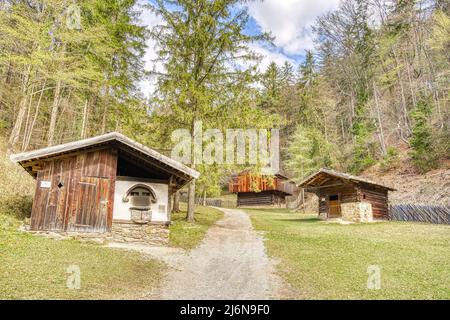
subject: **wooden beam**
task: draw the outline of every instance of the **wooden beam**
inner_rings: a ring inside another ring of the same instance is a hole
[[[338,184],[333,184],[320,186],[314,187],[304,187],[305,190],[316,190],[330,187],[343,186],[348,185],[344,183],[340,183]]]
[[[137,152],[131,152],[132,156],[145,162],[149,163],[160,170],[162,170],[162,172],[178,176],[184,180],[190,180],[190,178],[188,178],[184,175],[175,170],[171,167],[167,165],[164,166],[162,163],[157,163],[147,156],[142,156],[135,153]],[[130,148],[129,150],[132,151],[136,151]],[[119,153],[119,158],[120,156],[123,153]],[[124,150],[126,149],[121,149]]]

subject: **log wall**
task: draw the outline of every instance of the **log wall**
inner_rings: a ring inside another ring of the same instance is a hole
[[[237,206],[248,206],[281,205],[285,203],[285,197],[283,194],[279,194],[272,191],[262,191],[260,192],[239,192],[237,195]]]
[[[388,219],[388,192],[386,189],[378,188],[372,186],[366,185],[358,185],[358,201],[367,202],[371,203],[372,207],[372,213],[374,218],[384,219]]]

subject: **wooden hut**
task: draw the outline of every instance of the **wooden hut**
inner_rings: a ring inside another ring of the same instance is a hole
[[[302,181],[298,186],[305,189],[305,191],[315,193],[319,199],[319,216],[325,219],[334,218],[341,218],[345,220],[361,222],[362,221],[370,221],[374,219],[386,219],[388,216],[388,191],[394,191],[395,189],[373,182],[363,178],[340,172],[328,169],[320,169],[319,171],[311,175]]]
[[[157,225],[166,225],[170,223],[171,194],[196,177],[199,173],[174,160],[138,143],[119,133],[114,132],[95,137],[18,154],[12,155],[11,160],[20,164],[37,182],[31,216],[31,230],[40,230],[88,232],[100,233],[126,229],[135,230],[137,234],[142,233],[142,226]],[[114,228],[117,222],[121,227]]]
[[[254,174],[249,170],[245,170],[231,178],[228,187],[230,193],[237,193],[237,206],[260,206],[275,205],[280,206],[285,204],[286,197],[294,194],[297,188],[294,182],[290,180],[282,174],[276,174],[272,176],[266,175]]]

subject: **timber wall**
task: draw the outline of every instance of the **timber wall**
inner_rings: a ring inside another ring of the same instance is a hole
[[[285,195],[271,191],[263,191],[259,192],[239,192],[237,195],[237,206],[256,206],[263,205],[261,206],[268,205],[281,205],[285,203]]]
[[[110,231],[112,222],[113,202],[117,163],[117,152],[111,148],[65,156],[40,163],[42,167],[37,173],[36,188],[31,217],[31,230],[45,230],[99,232]]]
[[[374,218],[379,218],[383,219],[388,218],[388,192],[386,189],[376,188],[368,186],[362,185],[358,185],[358,200],[363,202],[367,202],[371,203],[372,207],[372,213]]]

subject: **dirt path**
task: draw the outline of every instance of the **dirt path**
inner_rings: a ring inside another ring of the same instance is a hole
[[[219,209],[225,212],[224,217],[209,229],[201,244],[196,248],[187,253],[180,249],[166,248],[148,248],[142,247],[141,251],[164,260],[171,268],[161,287],[149,294],[148,298],[155,299],[271,299],[286,297],[284,291],[286,287],[281,280],[274,272],[273,264],[266,255],[262,237],[257,232],[253,230],[250,219],[244,211],[236,209]]]

